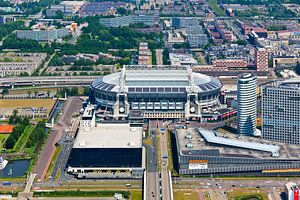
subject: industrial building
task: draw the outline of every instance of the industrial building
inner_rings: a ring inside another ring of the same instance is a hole
[[[143,128],[144,127],[126,123],[96,123],[94,107],[88,106],[85,110],[82,116],[79,129],[72,149],[69,158],[67,166],[67,172],[74,175],[79,178],[141,178],[145,168],[145,150],[142,146],[142,140]]]
[[[207,113],[215,111],[221,107],[219,100],[219,96],[222,85],[218,79],[198,73],[194,73],[189,67],[184,67],[164,66],[155,68],[146,66],[124,66],[121,72],[111,74],[97,79],[92,83],[91,88],[92,98],[100,109],[104,110],[108,116],[118,119],[127,118],[132,111],[142,111],[145,118],[163,118],[168,119],[176,118],[201,120],[203,112]]]
[[[262,134],[263,138],[275,141],[293,144],[300,144],[300,120],[299,116],[300,110],[300,77],[282,81],[278,81],[271,85],[267,85],[263,87],[262,98]]]
[[[243,135],[239,136],[231,133],[223,133],[211,130],[207,130],[202,128],[190,128],[186,129],[176,128],[173,139],[174,144],[173,154],[178,156],[172,159],[179,165],[174,165],[179,174],[184,175],[201,175],[206,176],[211,174],[230,175],[263,175],[268,176],[298,174],[300,173],[300,156],[296,153],[299,149],[299,146],[295,145],[290,146],[288,151],[280,146],[284,144],[273,144],[269,141]]]

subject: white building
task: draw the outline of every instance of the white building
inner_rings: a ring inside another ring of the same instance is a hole
[[[256,135],[256,119],[257,107],[256,109],[257,100],[256,93],[257,79],[255,74],[246,73],[242,74],[238,77],[237,86],[238,92],[237,96],[238,106],[238,113],[237,117],[238,121],[238,133],[241,134],[252,135]]]

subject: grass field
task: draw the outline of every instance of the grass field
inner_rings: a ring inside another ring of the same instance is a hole
[[[45,177],[47,178],[45,179],[49,179],[51,174],[52,174],[52,173],[54,166],[55,162],[56,164],[57,158],[61,150],[61,146],[58,146],[55,151],[51,162],[49,166]]]
[[[174,192],[174,200],[197,200],[197,193],[194,191],[179,191],[177,192],[178,191]]]
[[[6,139],[9,135],[10,134],[0,134],[0,150],[2,148],[4,143]]]
[[[143,197],[142,193],[143,195],[142,191],[131,191],[131,199],[134,200],[142,200],[143,198]]]
[[[261,190],[245,189],[237,189],[232,191],[231,191],[227,193],[228,195],[228,199],[231,200],[242,200],[253,199],[255,198],[259,200],[268,200],[268,196],[266,192]]]
[[[215,15],[220,16],[226,16],[224,11],[221,9],[216,0],[208,0],[209,5],[211,9],[212,9],[215,14]]]

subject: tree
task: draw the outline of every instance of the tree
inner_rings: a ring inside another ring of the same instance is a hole
[[[5,144],[5,148],[8,149],[12,149],[13,148],[15,143],[16,143],[16,140],[13,138],[15,137],[9,136],[6,141]]]
[[[50,97],[50,90],[47,90],[47,95],[49,99]]]
[[[38,91],[36,90],[34,90],[34,94],[36,98],[37,97]]]
[[[117,9],[117,13],[121,15],[123,15],[127,14],[127,10],[126,9],[122,7],[118,7]]]
[[[32,90],[28,90],[27,93],[30,98],[32,93],[31,91]]]
[[[9,90],[6,88],[4,88],[2,92],[3,95],[5,95],[9,94]]]

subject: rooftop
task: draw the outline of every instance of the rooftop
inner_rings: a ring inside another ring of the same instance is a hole
[[[85,127],[80,128],[74,144],[73,148],[142,148],[142,135],[143,127],[130,127],[130,124],[96,124],[98,126],[90,128],[83,128]]]
[[[221,130],[216,133],[214,140],[209,140],[212,142],[207,142],[205,137],[199,133],[198,129],[192,128],[188,129],[177,129],[176,134],[178,148],[181,155],[203,155],[225,157],[238,157],[247,158],[270,159],[299,159],[300,157],[299,153],[296,153],[300,151],[300,146],[287,144],[266,140],[260,138],[234,134]],[[272,157],[272,153],[273,149],[274,151],[278,150],[280,154],[279,157]],[[248,144],[251,143],[250,146],[243,146],[244,144]],[[266,147],[266,149],[262,149],[261,147]]]

